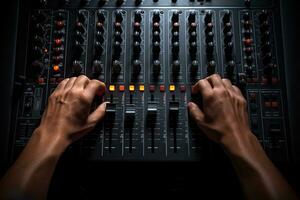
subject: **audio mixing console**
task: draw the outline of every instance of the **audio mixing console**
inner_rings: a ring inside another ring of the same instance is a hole
[[[83,74],[106,83],[107,93],[103,99],[95,99],[94,107],[104,101],[109,101],[104,122],[98,125],[97,129],[69,148],[68,153],[90,160],[141,161],[200,161],[210,156],[211,145],[201,134],[189,117],[187,107],[189,100],[198,102],[197,97],[191,96],[191,86],[201,79],[215,73],[228,78],[240,87],[247,98],[252,131],[256,135],[271,159],[278,161],[285,161],[289,160],[287,108],[286,101],[283,50],[281,25],[279,13],[279,2],[271,0],[233,0],[229,1],[217,0],[97,0],[48,0],[35,1],[25,0],[21,2],[24,8],[19,14],[18,55],[15,73],[16,87],[15,105],[13,109],[11,134],[13,146],[13,155],[17,156],[27,143],[33,131],[38,125],[49,95],[64,78]]]

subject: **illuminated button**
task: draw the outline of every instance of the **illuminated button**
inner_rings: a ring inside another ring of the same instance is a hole
[[[62,40],[60,39],[55,39],[55,45],[57,46],[61,46],[62,44]]]
[[[176,90],[176,86],[174,85],[170,85],[169,88],[170,91],[173,92]]]
[[[110,85],[109,87],[109,91],[114,92],[115,90],[115,85]]]
[[[60,67],[58,65],[54,65],[53,68],[54,73],[55,72],[59,72],[60,71]]]
[[[279,102],[275,101],[271,102],[271,107],[276,109],[277,108],[279,107]]]
[[[130,85],[129,87],[129,91],[131,91],[131,92],[135,91],[135,86],[134,85]]]
[[[160,91],[163,92],[165,92],[165,86],[163,85],[160,86]]]
[[[149,87],[149,91],[152,92],[156,91],[155,90],[155,86],[154,85],[150,85]]]
[[[140,85],[139,88],[140,91],[143,92],[145,91],[145,86],[144,85]]]
[[[119,87],[119,91],[122,92],[126,91],[125,90],[125,86],[124,85],[120,85]]]
[[[186,89],[185,85],[181,85],[180,87],[180,91],[183,92],[187,91],[186,90]]]

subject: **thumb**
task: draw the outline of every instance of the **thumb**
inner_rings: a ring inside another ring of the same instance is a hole
[[[190,114],[193,119],[194,119],[198,126],[201,126],[204,122],[204,114],[203,112],[195,103],[191,102],[188,104],[189,112]]]
[[[97,109],[89,115],[88,119],[88,123],[91,124],[96,124],[104,118],[106,112],[106,108],[107,102],[102,103],[101,105],[99,105]]]

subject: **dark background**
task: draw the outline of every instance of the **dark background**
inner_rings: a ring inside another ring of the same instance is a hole
[[[241,194],[238,182],[229,161],[225,158],[222,160],[205,163],[166,163],[168,164],[157,163],[87,163],[76,161],[61,160],[55,173],[50,191],[50,195],[53,199],[62,198],[91,198],[96,195],[98,196],[107,195],[111,197],[122,195],[133,197],[142,192],[148,197],[157,193],[193,195],[208,196],[212,199],[221,197],[240,198]],[[300,100],[299,95],[300,91],[299,76],[300,78],[299,49],[299,9],[296,1],[292,0],[282,0],[281,6],[284,37],[285,59],[289,117],[291,130],[291,135],[292,159],[290,163],[275,163],[299,195],[300,187],[300,128],[298,124],[300,121]],[[0,106],[1,121],[0,134],[0,176],[2,176],[10,165],[7,150],[10,119],[10,109],[13,104],[12,100],[14,81],[14,69],[15,61],[18,8],[18,0],[3,1],[1,12],[1,20],[0,24],[1,28],[0,47],[1,51],[0,68],[1,83]]]

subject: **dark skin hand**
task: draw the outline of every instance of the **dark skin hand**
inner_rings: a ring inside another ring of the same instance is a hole
[[[35,131],[25,149],[12,167],[0,182],[0,199],[6,199],[10,198],[19,199],[46,199],[48,189],[55,167],[60,156],[71,143],[82,137],[95,127],[97,123],[103,119],[105,112],[106,104],[104,103],[97,108],[94,112],[90,114],[90,107],[95,96],[98,92],[101,96],[105,90],[105,85],[99,81],[91,80],[84,76],[64,80],[57,88],[49,99],[48,106],[42,118],[41,124]],[[215,75],[199,81],[193,88],[193,93],[202,95],[204,105],[202,110],[194,103],[189,104],[190,113],[199,127],[203,130],[207,137],[223,146],[226,152],[230,157],[242,184],[246,199],[264,199],[293,200],[297,198],[288,184],[273,165],[266,155],[256,138],[249,129],[246,102],[238,88],[234,86],[227,79],[221,79],[219,75]]]
[[[32,137],[23,152],[11,168],[2,179],[0,183],[0,199],[46,199],[49,184],[58,160],[61,155],[69,145],[85,135],[96,126],[98,122],[102,120],[105,114],[106,104],[104,103],[97,108],[94,112],[90,113],[91,104],[95,96],[104,94],[105,90],[105,85],[99,81],[95,80],[89,80],[86,76],[81,76],[77,78],[66,79],[60,83],[49,99],[47,108],[43,115],[40,126],[34,132]]]
[[[232,85],[230,81],[226,79],[221,79],[220,75],[213,75],[205,79],[199,81],[193,88],[193,94],[202,94],[203,100],[203,107],[202,111],[195,103],[189,103],[189,110],[191,115],[194,119],[199,127],[208,138],[216,142],[222,146],[230,158],[241,183],[246,199],[251,200],[294,200],[298,199],[295,194],[286,181],[268,158],[257,139],[251,132],[248,122],[247,103],[240,91],[237,87]]]

